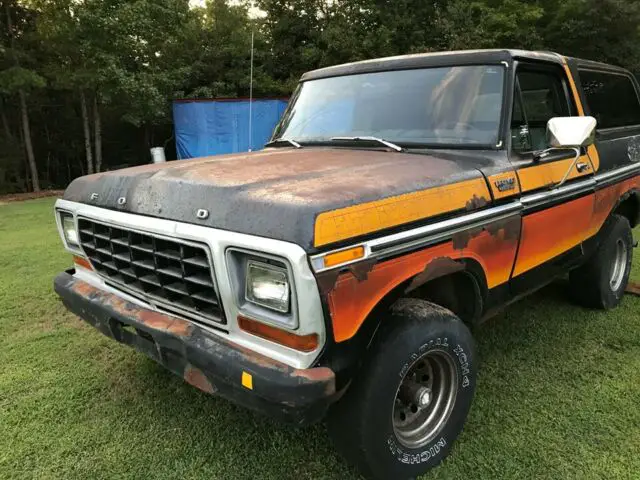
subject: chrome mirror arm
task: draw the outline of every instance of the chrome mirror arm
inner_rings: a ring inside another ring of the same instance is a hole
[[[576,155],[568,170],[566,172],[561,181],[556,185],[552,188],[558,188],[562,186],[567,180],[571,172],[576,166],[581,154],[580,148],[576,147],[572,147],[570,148],[574,151]]]

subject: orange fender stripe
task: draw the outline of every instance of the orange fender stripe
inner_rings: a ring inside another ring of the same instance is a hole
[[[470,210],[489,203],[491,198],[484,178],[478,178],[457,183],[406,194],[326,212],[319,214],[315,223],[314,246],[321,246],[367,234],[434,216],[466,208]]]

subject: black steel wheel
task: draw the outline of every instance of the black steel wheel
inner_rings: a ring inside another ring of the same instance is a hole
[[[474,342],[468,328],[451,312],[437,305],[419,299],[402,299],[393,306],[390,317],[385,319],[362,367],[343,398],[330,410],[328,419],[329,431],[337,448],[349,462],[355,465],[366,478],[399,480],[414,478],[440,463],[447,455],[462,429],[472,401],[476,380],[476,363]]]
[[[617,215],[612,215],[603,228],[600,245],[594,255],[582,266],[572,271],[569,277],[569,285],[572,298],[578,303],[587,307],[603,309],[610,309],[616,307],[621,300],[628,283],[632,265],[633,239],[631,228],[627,218]]]

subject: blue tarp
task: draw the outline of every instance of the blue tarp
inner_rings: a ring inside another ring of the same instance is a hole
[[[176,101],[173,105],[173,110],[178,158],[182,159],[228,153],[249,151],[249,100],[243,100],[199,100],[197,101]],[[252,121],[251,150],[260,150],[269,139],[287,104],[285,100],[254,100],[252,108]]]

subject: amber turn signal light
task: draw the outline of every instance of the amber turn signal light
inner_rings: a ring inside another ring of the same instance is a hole
[[[318,346],[318,334],[312,334],[299,336],[272,326],[261,323],[239,315],[237,319],[239,327],[244,331],[254,335],[288,347],[299,351],[308,352],[315,350]]]
[[[90,263],[87,259],[79,256],[73,255],[73,260],[74,264],[86,269],[90,270],[94,270]]]
[[[324,267],[327,268],[337,265],[357,260],[364,257],[365,253],[363,246],[359,246],[348,249],[340,251],[333,253],[327,254],[324,258]]]

